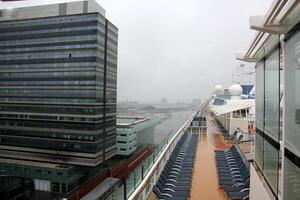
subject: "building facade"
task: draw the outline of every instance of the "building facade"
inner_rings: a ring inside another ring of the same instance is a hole
[[[71,3],[67,3],[32,7],[18,8],[11,11],[3,10],[0,22],[0,138],[0,154],[3,159],[8,159],[12,162],[25,159],[34,161],[67,164],[89,166],[95,166],[110,158],[116,154],[116,96],[117,62],[118,29],[105,18],[103,9],[95,2],[90,0]]]
[[[128,156],[132,154],[136,151],[138,147],[150,147],[152,148],[155,144],[155,126],[160,123],[164,121],[168,117],[161,115],[163,116],[156,116],[150,119],[146,118],[121,117],[118,117],[117,122],[117,155]]]

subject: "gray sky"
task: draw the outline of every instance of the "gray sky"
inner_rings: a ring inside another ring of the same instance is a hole
[[[165,97],[170,101],[184,100],[189,101],[194,98],[207,98],[217,83],[228,87],[231,83],[233,69],[239,64],[235,59],[235,51],[246,50],[255,32],[249,30],[249,16],[265,14],[273,0],[146,0],[97,0],[106,10],[106,15],[119,29],[119,51],[118,74],[118,100],[160,101],[161,97]]]
[[[165,96],[169,102],[180,100],[188,102],[195,98],[207,98],[217,83],[225,87],[231,84],[233,70],[238,64],[234,57],[236,51],[245,50],[248,46],[253,36],[254,31],[249,31],[249,16],[265,14],[271,4],[272,0],[97,0],[106,11],[106,15],[110,21],[116,25],[119,29],[118,93],[118,101],[130,100],[147,101],[158,101]]]

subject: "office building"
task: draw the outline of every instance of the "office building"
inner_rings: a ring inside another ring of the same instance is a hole
[[[116,88],[118,29],[105,18],[105,11],[93,0],[64,3],[2,10],[0,21],[0,149],[1,159],[5,159],[17,164],[20,160],[89,166],[95,166],[112,157],[116,154]]]

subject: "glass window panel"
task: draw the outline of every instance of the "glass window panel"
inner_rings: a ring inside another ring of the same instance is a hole
[[[291,38],[286,42],[285,49],[286,60],[285,75],[285,93],[286,97],[285,100],[285,106],[286,110],[285,115],[285,146],[291,151],[299,157],[300,157],[300,97],[300,87],[299,89],[300,83],[300,32],[299,32]]]
[[[275,194],[277,194],[278,182],[278,166],[279,154],[277,149],[266,140],[264,140],[264,175],[271,188]]]
[[[131,173],[129,177],[126,181],[127,198],[129,197],[134,190],[134,173]]]
[[[259,62],[256,66],[256,89],[255,87],[256,99],[255,105],[256,107],[256,127],[262,131],[263,131],[264,112],[264,62]]]
[[[153,155],[150,155],[148,158],[149,163],[149,167],[150,169],[153,165],[153,161],[154,163],[153,159]]]
[[[264,132],[276,141],[278,141],[279,127],[279,84],[279,50],[276,50],[266,59],[265,64],[265,127]]]
[[[149,168],[148,161],[149,160],[145,159],[143,164],[143,168],[144,172],[143,170],[144,174],[144,178],[145,177],[147,173]]]
[[[117,191],[113,194],[113,199],[122,200],[124,199],[124,185],[121,185]]]
[[[138,167],[135,171],[135,187],[136,187],[141,183],[142,177],[142,166]]]
[[[255,137],[255,159],[256,163],[261,170],[263,169],[263,141],[264,143],[262,136],[257,133]]]
[[[295,200],[300,198],[300,168],[299,168],[295,165],[287,158],[285,158],[284,163],[285,163],[284,166],[284,189],[283,199],[286,200]]]

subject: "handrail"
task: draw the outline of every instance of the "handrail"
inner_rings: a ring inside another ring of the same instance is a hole
[[[192,120],[195,116],[197,112],[194,112],[189,118],[174,135],[167,145],[153,164],[151,168],[146,175],[142,181],[139,185],[129,197],[128,200],[134,200],[138,198],[144,188],[144,186],[148,183],[149,179],[151,179],[155,169],[157,168],[168,150],[174,141],[180,134],[183,129],[188,125],[189,125]]]

